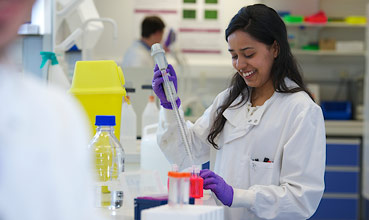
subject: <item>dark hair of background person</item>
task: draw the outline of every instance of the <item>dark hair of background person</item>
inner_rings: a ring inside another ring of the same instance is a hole
[[[147,38],[158,31],[163,31],[165,27],[165,26],[164,22],[158,17],[156,16],[148,16],[147,18],[146,16],[142,23],[141,28],[141,35],[143,38]]]
[[[303,81],[299,68],[295,59],[292,54],[288,41],[286,27],[283,21],[275,10],[263,4],[256,4],[241,8],[235,16],[231,20],[225,32],[226,41],[228,41],[228,36],[237,30],[241,30],[251,35],[256,40],[269,46],[272,46],[275,41],[279,48],[279,52],[273,63],[271,70],[271,76],[275,90],[276,91],[282,93],[293,93],[301,91],[305,91],[313,100],[313,97],[307,89]],[[249,97],[250,89],[241,76],[237,73],[235,73],[230,84],[230,91],[225,101],[217,110],[217,115],[211,128],[207,139],[214,148],[219,150],[221,148],[215,143],[215,139],[222,130],[226,121],[226,120],[222,113],[229,107],[240,107],[246,103]],[[286,86],[284,79],[287,77],[296,83],[298,87],[290,89]],[[232,106],[230,106],[232,102],[241,94],[241,101]]]

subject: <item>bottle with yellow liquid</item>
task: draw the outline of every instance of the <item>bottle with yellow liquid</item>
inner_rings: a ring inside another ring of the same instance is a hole
[[[120,143],[114,134],[114,126],[116,125],[115,116],[97,115],[95,125],[97,126],[96,133],[89,145],[90,152],[93,154],[93,162],[96,178],[96,192],[95,199],[97,207],[107,207],[110,209],[117,209],[121,207],[123,203],[123,192],[121,189],[118,176],[124,171],[124,160],[125,156],[124,151]]]

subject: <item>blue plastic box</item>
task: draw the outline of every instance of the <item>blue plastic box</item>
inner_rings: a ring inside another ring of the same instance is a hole
[[[352,119],[352,106],[351,102],[345,101],[322,101],[321,103],[321,107],[323,112],[324,118],[327,120],[348,120]]]

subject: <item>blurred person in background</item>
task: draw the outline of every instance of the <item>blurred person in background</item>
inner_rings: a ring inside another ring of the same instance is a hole
[[[162,41],[164,32],[165,25],[163,21],[159,17],[155,16],[149,16],[144,18],[141,25],[141,39],[134,42],[128,49],[123,58],[122,67],[154,67],[154,61],[151,55],[151,46],[156,43],[160,43]]]
[[[88,186],[92,179],[89,165],[90,161],[87,146],[89,141],[87,120],[76,101],[59,90],[52,88],[26,74],[19,73],[14,69],[20,69],[12,65],[6,54],[7,48],[17,36],[17,31],[21,24],[25,23],[31,12],[34,0],[0,0],[0,98],[1,102],[0,117],[0,220],[81,220],[98,218]],[[39,54],[27,54],[32,57]]]

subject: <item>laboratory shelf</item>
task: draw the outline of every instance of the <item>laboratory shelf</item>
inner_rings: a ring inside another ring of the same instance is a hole
[[[292,49],[292,53],[295,55],[308,55],[327,56],[363,56],[363,58],[366,54],[366,52],[364,51],[355,51],[349,52],[351,51],[347,51],[323,50],[308,50],[296,49]]]
[[[326,132],[327,136],[348,136],[359,137],[363,136],[363,121],[357,120],[325,120],[325,124]]]
[[[302,27],[300,26],[309,27],[324,27],[341,28],[365,28],[366,26],[366,24],[351,24],[343,22],[336,22],[318,23],[313,23],[303,22],[301,23],[286,23],[286,26],[289,27]]]

